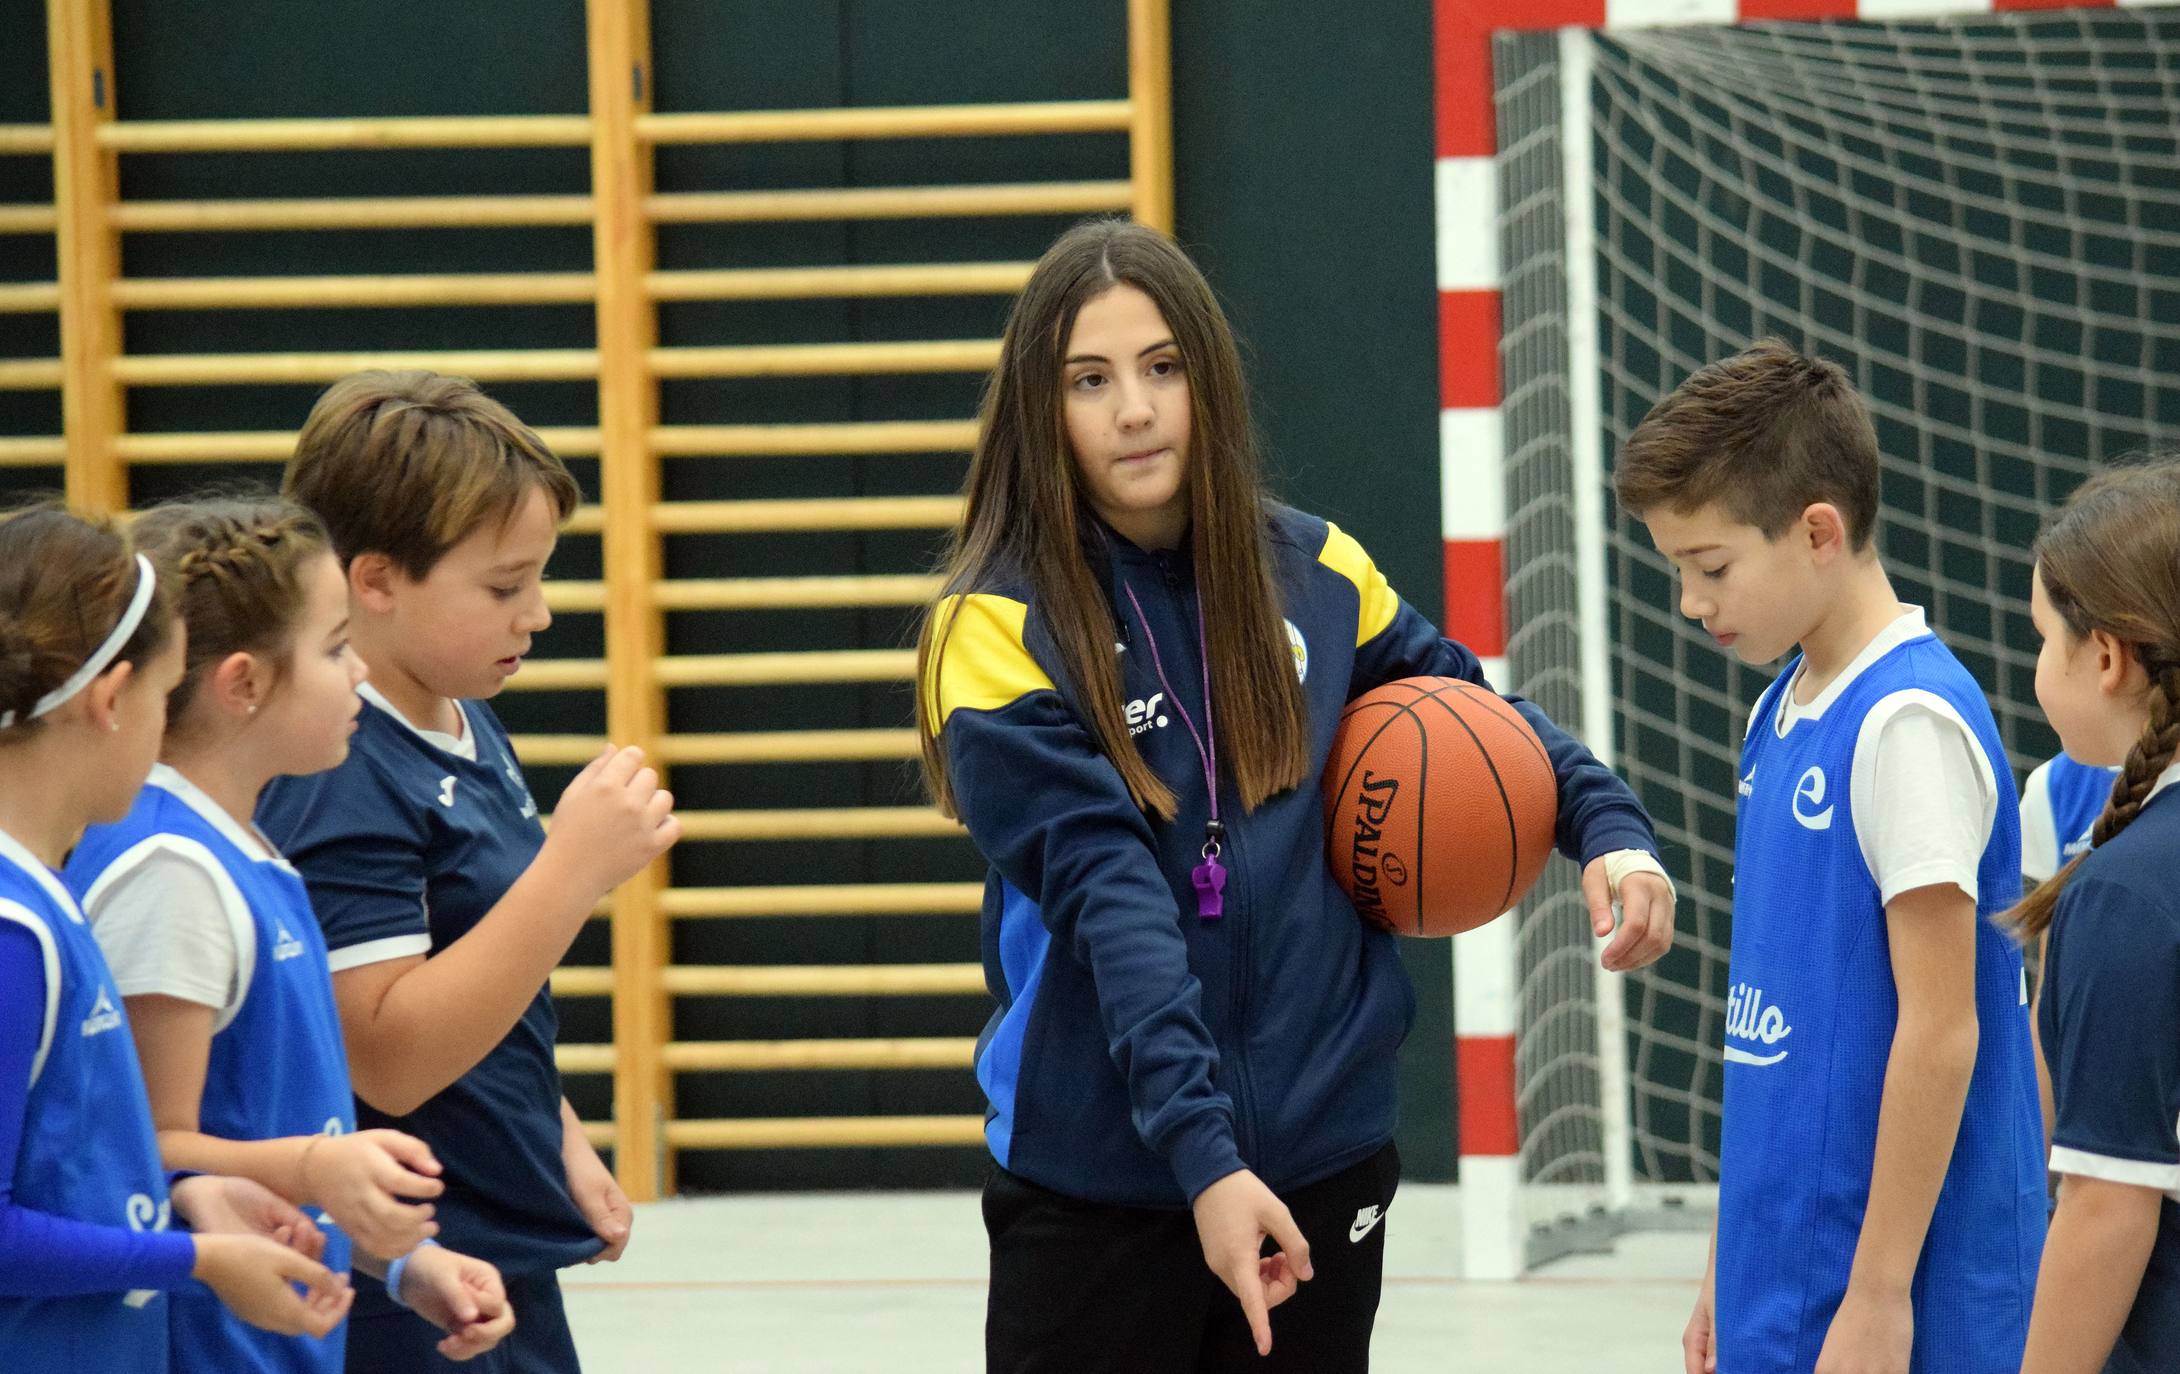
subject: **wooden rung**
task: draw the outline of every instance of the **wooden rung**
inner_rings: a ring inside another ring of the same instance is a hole
[[[470,274],[121,279],[113,284],[114,300],[120,308],[137,310],[298,308],[563,303],[591,303],[596,296],[593,273],[519,272],[494,274]]]
[[[983,967],[977,963],[929,964],[735,966],[717,965],[669,966],[661,972],[661,985],[668,994],[680,996],[779,997],[839,996],[986,996],[988,988]]]
[[[585,1075],[611,1073],[615,1065],[615,1047],[611,1044],[560,1044],[555,1047],[555,1057],[558,1070],[562,1075]]]
[[[912,680],[914,673],[914,650],[832,650],[672,656],[655,659],[654,674],[661,687],[789,685]],[[542,659],[529,662],[506,684],[509,691],[567,691],[603,689],[609,679],[604,659]]]
[[[593,535],[602,533],[604,523],[602,510],[598,505],[587,504],[579,507],[561,527],[562,535],[575,534]]]
[[[901,264],[851,267],[821,267],[653,271],[645,277],[646,292],[656,301],[772,299],[823,299],[898,296],[1012,294],[1027,282],[1033,262],[988,262],[984,263]]]
[[[50,155],[54,148],[54,135],[50,124],[0,124],[0,154],[39,155]]]
[[[767,764],[789,762],[855,762],[906,760],[920,757],[919,739],[914,728],[779,731],[667,735],[658,741],[659,758],[670,764],[707,765]]]
[[[722,579],[676,579],[653,584],[652,603],[664,610],[787,609],[919,605],[934,599],[944,583],[941,577],[916,574],[855,576]]]
[[[57,310],[60,303],[60,290],[57,283],[33,282],[29,283],[0,283],[0,313],[40,313]]]
[[[888,342],[668,347],[652,349],[648,356],[653,372],[661,378],[875,375],[988,371],[1000,356],[998,339]]]
[[[607,741],[603,736],[555,735],[515,735],[510,739],[520,761],[527,766],[580,766],[586,764],[603,750]]]
[[[112,371],[119,383],[135,386],[244,384],[313,384],[330,382],[353,372],[371,369],[425,369],[464,376],[483,382],[595,380],[599,359],[595,349],[534,349],[365,353],[222,354],[133,355],[116,358]]]
[[[551,976],[551,991],[555,997],[577,997],[610,996],[614,989],[614,975],[612,969],[604,967],[565,966],[554,970]]]
[[[52,234],[57,230],[58,218],[56,209],[50,204],[15,204],[0,206],[0,233],[13,234]]]
[[[586,116],[521,115],[501,116],[250,119],[109,122],[97,128],[99,146],[115,152],[209,152],[359,149],[526,147],[587,146],[592,138],[590,121]]]
[[[295,434],[283,431],[243,431],[227,432],[134,433],[118,436],[115,450],[125,462],[148,464],[188,464],[230,462],[285,462],[293,450]],[[541,428],[538,435],[563,458],[596,456],[601,441],[596,427]]]
[[[526,662],[518,673],[505,683],[508,690],[535,691],[566,691],[604,689],[608,679],[605,661],[594,659],[542,659]]]
[[[747,1119],[692,1119],[667,1122],[664,1133],[668,1147],[681,1149],[770,1149],[926,1146],[981,1146],[985,1142],[983,1117],[971,1116],[895,1116]]]
[[[0,390],[56,389],[61,386],[64,375],[63,364],[57,359],[0,359]]]
[[[873,497],[774,499],[704,502],[692,501],[660,503],[653,511],[652,528],[666,534],[949,528],[959,521],[963,503],[959,496],[929,497]]]
[[[666,611],[773,610],[919,605],[934,599],[943,584],[941,577],[916,575],[716,579],[675,579],[654,583],[648,588],[649,604]],[[553,580],[544,585],[547,606],[555,612],[592,613],[604,611],[607,591],[601,581]]]
[[[109,222],[118,230],[137,232],[332,229],[393,229],[559,225],[590,225],[595,217],[592,199],[589,195],[513,195],[505,196],[452,196],[121,202],[110,209]]]
[[[927,452],[969,452],[976,444],[977,428],[975,421],[886,421],[857,423],[757,425],[666,425],[653,428],[648,437],[652,451],[659,456],[782,456]]]
[[[1002,215],[1072,215],[1129,209],[1133,199],[1130,181],[1099,181],[840,189],[802,189],[766,191],[657,193],[645,199],[645,213],[655,223],[769,222],[997,216]]]
[[[637,138],[656,144],[737,143],[1044,134],[1126,131],[1133,111],[1126,100],[1083,101],[754,111],[749,112],[645,114],[635,120]]]
[[[605,610],[606,590],[604,582],[589,580],[563,580],[555,579],[544,582],[542,589],[546,605],[554,613],[597,613]]]
[[[867,807],[678,811],[685,840],[716,841],[942,837],[962,834],[961,826],[929,806]]]
[[[661,986],[670,996],[771,998],[802,997],[987,995],[988,989],[981,964],[802,965],[683,965],[666,967],[661,973]]]
[[[654,676],[661,687],[785,685],[855,682],[908,681],[914,678],[915,656],[914,650],[832,650],[810,651],[666,656],[655,661]],[[602,685],[604,677],[601,663],[596,680]]]
[[[55,466],[64,464],[66,455],[65,440],[58,436],[0,436],[0,467]]]
[[[671,888],[661,893],[659,909],[662,915],[680,918],[723,918],[817,916],[939,915],[975,914],[983,908],[983,883],[951,883],[829,884]]]
[[[616,1137],[616,1129],[611,1121],[586,1121],[584,1125],[585,1135],[593,1147],[602,1151],[613,1147]]]
[[[679,1072],[785,1072],[819,1070],[969,1069],[974,1065],[975,1038],[921,1037],[917,1038],[823,1038],[798,1040],[670,1042],[663,1047],[662,1061],[669,1070]],[[611,1046],[597,1046],[606,1051],[604,1069],[612,1068]]]

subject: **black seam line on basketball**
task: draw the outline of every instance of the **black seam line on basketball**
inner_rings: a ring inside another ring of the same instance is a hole
[[[1500,798],[1510,837],[1510,862],[1505,893],[1497,911],[1502,913],[1511,908],[1515,880],[1520,870],[1521,855],[1518,830],[1504,782],[1493,760],[1474,729],[1447,703],[1439,699],[1439,693],[1435,690],[1429,695],[1470,737],[1491,774]]]
[[[1422,937],[1425,910],[1425,868],[1429,847],[1425,842],[1423,827],[1426,820],[1425,803],[1428,793],[1428,774],[1430,747],[1429,733],[1410,703],[1402,707],[1402,712],[1414,718],[1418,743],[1414,808],[1417,812],[1416,829],[1417,846],[1411,855],[1413,886],[1414,935]]]
[[[1436,701],[1448,687],[1462,698],[1490,704],[1486,709],[1496,718],[1518,728],[1513,732],[1530,748],[1554,780],[1554,809],[1556,814],[1558,794],[1556,767],[1530,724],[1509,701],[1490,689],[1459,679],[1443,679],[1447,687],[1434,688],[1426,695]],[[1515,838],[1513,857],[1515,863],[1513,874],[1520,872],[1519,834]],[[1501,798],[1510,807],[1510,799],[1506,799],[1504,785],[1501,779]]]
[[[1348,783],[1366,755],[1369,747],[1396,721],[1404,716],[1413,719],[1418,737],[1427,759],[1427,734],[1419,717],[1415,716],[1410,704],[1393,702],[1374,703],[1391,707],[1393,714],[1377,727],[1355,752],[1355,761],[1344,774],[1335,793],[1335,801],[1345,797]],[[1418,900],[1417,913],[1418,931],[1420,935],[1421,905],[1421,881],[1418,875],[1416,890]],[[1418,827],[1419,853],[1421,849],[1421,820],[1419,815]],[[1342,719],[1357,702],[1350,702],[1348,708],[1343,708]],[[1417,793],[1421,795],[1421,771],[1419,770]],[[1351,861],[1349,868],[1351,882],[1353,874]],[[1351,906],[1354,901],[1350,895]]]
[[[1345,796],[1346,790],[1369,747],[1397,720],[1403,715],[1413,716],[1411,708],[1405,703],[1384,702],[1379,703],[1392,709],[1394,714],[1375,728],[1368,738],[1362,741],[1355,752],[1355,761],[1343,775],[1335,792],[1335,799]],[[1356,703],[1351,702],[1342,712],[1343,721],[1348,712]],[[1415,722],[1419,733],[1423,730],[1419,717]]]
[[[1518,723],[1525,728],[1516,732],[1546,765],[1548,769],[1552,769],[1552,762],[1548,753],[1534,736],[1534,729],[1512,704],[1494,691],[1462,679],[1441,679],[1448,685],[1431,689],[1425,695],[1434,700],[1450,688],[1463,696],[1495,703],[1493,714],[1510,723]],[[1495,706],[1504,706],[1505,713],[1496,710]],[[1556,794],[1556,768],[1554,770]]]

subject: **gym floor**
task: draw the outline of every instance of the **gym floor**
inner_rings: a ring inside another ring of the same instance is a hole
[[[986,1252],[975,1194],[951,1192],[744,1196],[667,1202],[638,1208],[632,1247],[621,1264],[572,1270],[563,1277],[586,1374],[703,1370],[787,1374],[874,1371],[896,1374],[971,1374],[980,1369]],[[1449,1185],[1404,1185],[1388,1215],[1387,1282],[1372,1356],[1375,1374],[1645,1374],[1679,1368],[1678,1341],[1704,1260],[1706,1236],[1686,1232],[1622,1237],[1612,1255],[1563,1259],[1516,1283],[1472,1283],[1458,1280],[1456,1191]]]

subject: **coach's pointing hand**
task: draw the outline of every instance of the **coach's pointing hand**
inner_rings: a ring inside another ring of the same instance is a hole
[[[1199,1194],[1192,1207],[1206,1263],[1239,1300],[1248,1319],[1259,1355],[1269,1355],[1272,1345],[1269,1311],[1295,1293],[1300,1282],[1313,1277],[1308,1246],[1287,1208],[1251,1171],[1244,1169],[1223,1177]],[[1267,1259],[1261,1255],[1263,1242],[1268,1235],[1279,1245],[1279,1253]]]

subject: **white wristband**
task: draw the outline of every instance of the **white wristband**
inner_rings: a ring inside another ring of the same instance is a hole
[[[426,1238],[407,1254],[395,1259],[389,1264],[385,1281],[386,1292],[395,1305],[406,1310],[412,1310],[410,1303],[401,1294],[401,1284],[408,1262],[425,1247],[438,1245],[437,1240]]]
[[[1665,882],[1669,896],[1677,901],[1677,890],[1670,877],[1656,856],[1647,851],[1636,849],[1625,849],[1605,855],[1606,875],[1613,900],[1618,901],[1623,880],[1632,874],[1641,873],[1653,874]]]

